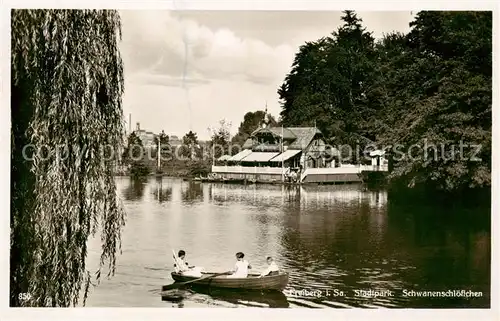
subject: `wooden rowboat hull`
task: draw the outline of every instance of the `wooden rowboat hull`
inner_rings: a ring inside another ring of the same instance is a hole
[[[203,277],[208,277],[192,283],[193,285],[208,286],[216,288],[241,289],[252,290],[272,290],[283,291],[287,286],[289,279],[289,273],[283,272],[277,275],[267,276],[260,278],[258,274],[249,274],[247,278],[227,278],[227,276],[219,276],[212,278],[207,278],[211,275],[216,273],[203,273]],[[198,279],[198,277],[188,276],[184,276],[174,272],[172,272],[172,278],[177,282],[186,282]]]

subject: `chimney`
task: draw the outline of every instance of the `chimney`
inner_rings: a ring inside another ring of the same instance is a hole
[[[140,129],[140,124],[138,121],[136,124],[136,130],[139,131]]]

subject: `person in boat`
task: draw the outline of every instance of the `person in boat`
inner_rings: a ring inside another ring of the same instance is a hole
[[[186,260],[186,253],[184,250],[180,250],[176,259],[175,260],[174,267],[176,272],[183,275],[201,277],[202,275],[203,268],[194,266],[190,266]]]
[[[266,260],[268,265],[267,269],[261,273],[260,277],[266,276],[275,275],[279,274],[279,268],[277,264],[275,262],[273,258],[269,256]]]
[[[238,252],[237,254],[236,252],[236,257],[237,261],[233,270],[232,274],[231,274],[226,277],[231,278],[246,278],[248,275],[248,269],[252,268],[248,261],[244,259],[244,253],[240,252]]]
[[[177,273],[179,273],[187,271],[191,268],[186,260],[186,254],[184,250],[180,250],[176,259],[175,260],[174,267]]]

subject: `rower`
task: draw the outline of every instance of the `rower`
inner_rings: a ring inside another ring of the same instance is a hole
[[[248,269],[252,268],[248,261],[244,260],[244,253],[240,252],[239,251],[236,255],[237,263],[236,261],[235,267],[232,274],[227,276],[227,278],[246,278],[248,275]]]

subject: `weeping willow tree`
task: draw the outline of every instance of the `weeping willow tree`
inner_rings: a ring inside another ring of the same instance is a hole
[[[87,253],[87,240],[96,233],[101,233],[102,249],[100,264],[95,277],[99,279],[102,271],[108,270],[108,276],[113,274],[117,254],[120,250],[121,229],[125,222],[124,212],[117,194],[113,174],[113,148],[118,149],[122,143],[124,128],[122,113],[123,69],[117,42],[121,39],[121,26],[119,14],[112,10],[13,10],[11,17],[12,36],[11,83],[11,155],[11,209],[10,306],[70,306],[86,300],[88,291],[95,278],[85,265]]]

